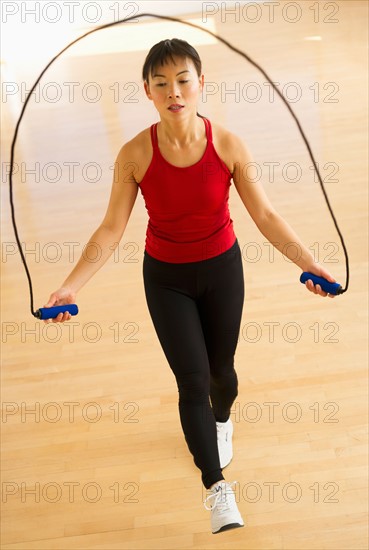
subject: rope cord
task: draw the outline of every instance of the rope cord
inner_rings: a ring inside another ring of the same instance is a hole
[[[242,56],[261,72],[274,88],[287,107],[295,121],[305,143],[317,174],[320,186],[343,248],[346,266],[346,281],[345,286],[342,290],[342,293],[347,291],[349,282],[349,261],[346,246],[328,198],[319,170],[312,153],[310,145],[297,118],[288,102],[263,69],[245,53],[231,44],[223,38],[209,30],[190,22],[173,17],[149,13],[142,13],[116,21],[94,28],[71,42],[56,55],[46,66],[40,74],[27,96],[16,125],[11,147],[9,182],[10,201],[11,209],[12,221],[16,239],[29,284],[30,298],[30,307],[32,315],[36,316],[34,309],[34,305],[32,281],[20,241],[16,224],[15,217],[13,194],[13,174],[15,146],[21,121],[24,115],[26,107],[31,97],[32,93],[46,71],[54,62],[59,57],[74,44],[89,35],[100,30],[108,28],[118,24],[125,23],[131,20],[144,17],[150,17],[172,21],[196,28],[211,35],[224,44],[233,51]]]

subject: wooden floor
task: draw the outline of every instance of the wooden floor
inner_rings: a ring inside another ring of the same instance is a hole
[[[251,23],[256,11],[242,12],[239,22],[220,11],[204,23],[253,58],[288,97],[311,145],[349,251],[351,274],[349,292],[333,300],[312,296],[299,282],[300,271],[267,244],[250,219],[233,185],[230,196],[231,215],[243,254],[246,294],[236,362],[240,390],[234,406],[234,459],[225,472],[227,481],[237,480],[236,494],[246,527],[214,536],[210,531],[210,516],[201,503],[205,496],[198,471],[186,446],[178,418],[176,383],[158,341],[146,305],[141,274],[147,215],[140,193],[117,253],[78,295],[79,315],[66,325],[43,325],[30,315],[27,279],[16,248],[8,202],[8,180],[4,173],[14,127],[22,105],[19,94],[13,94],[3,103],[2,176],[2,549],[258,549],[363,549],[368,547],[367,514],[367,182],[368,4],[363,1],[337,1],[316,3],[300,1],[301,19],[293,23],[294,11],[282,12],[283,2],[275,6],[275,18],[271,21],[265,2],[260,4],[260,21]],[[88,53],[95,40],[89,36],[83,51],[61,57],[42,78],[40,101],[30,101],[18,138],[14,190],[17,221],[34,285],[35,307],[41,307],[70,271],[104,215],[110,191],[113,164],[120,145],[157,120],[156,111],[143,95],[140,72],[148,48],[135,50],[134,42],[109,46],[104,54]],[[191,39],[202,58],[207,90],[198,111],[243,137],[259,166],[261,180],[274,205],[332,274],[344,284],[345,268],[343,252],[302,138],[286,107],[257,69],[220,43],[191,31]],[[135,24],[136,34],[152,44],[166,37],[187,37],[190,30],[145,19]],[[46,63],[11,67],[5,58],[3,81],[25,82],[28,90]],[[90,102],[82,97],[81,88],[94,81],[103,93],[99,102]],[[63,92],[59,101],[53,103],[48,83],[57,82]],[[201,2],[192,2],[194,12],[183,16],[201,21]],[[65,82],[77,82],[74,100],[69,102]],[[113,99],[114,82],[120,85],[119,103]],[[41,52],[48,61],[59,49]],[[171,15],[169,1],[166,9],[155,12]],[[66,29],[64,45],[71,39]]]

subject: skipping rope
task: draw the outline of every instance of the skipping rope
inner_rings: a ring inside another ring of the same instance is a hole
[[[55,318],[59,313],[67,311],[72,315],[78,314],[78,308],[76,304],[71,304],[46,308],[41,308],[36,311],[34,309],[33,291],[31,278],[18,234],[15,218],[13,195],[13,183],[12,179],[13,173],[15,145],[20,124],[25,112],[26,107],[36,86],[44,74],[50,66],[60,55],[77,42],[92,33],[118,24],[124,23],[137,18],[148,17],[156,18],[175,22],[196,28],[211,35],[224,44],[229,48],[243,57],[259,70],[271,84],[286,105],[295,121],[305,143],[317,174],[321,189],[342,245],[345,257],[346,269],[346,281],[344,289],[339,283],[331,283],[324,278],[315,275],[307,272],[303,272],[300,277],[300,281],[304,283],[309,279],[313,281],[314,285],[319,284],[324,292],[334,295],[342,294],[347,291],[349,280],[349,264],[348,255],[343,237],[339,228],[331,206],[317,165],[315,161],[308,141],[297,118],[292,109],[289,103],[268,76],[264,70],[245,53],[232,45],[228,41],[216,34],[196,24],[173,17],[149,13],[143,13],[97,27],[84,34],[70,43],[64,48],[48,63],[39,76],[30,91],[25,101],[15,128],[11,149],[9,184],[10,200],[12,219],[16,240],[29,283],[30,301],[30,309],[33,316],[39,319],[46,319]]]

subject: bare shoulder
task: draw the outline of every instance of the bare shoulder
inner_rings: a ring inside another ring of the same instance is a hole
[[[233,175],[235,163],[245,161],[250,157],[245,143],[240,137],[218,123],[212,123],[213,139],[214,146],[219,155],[228,167]]]
[[[123,144],[118,154],[117,162],[121,162],[128,166],[128,165],[132,166],[135,181],[139,184],[151,161],[152,153],[152,148],[150,132],[150,127],[143,130],[130,140]]]

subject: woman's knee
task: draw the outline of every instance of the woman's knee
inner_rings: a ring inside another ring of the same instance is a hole
[[[191,372],[193,373],[188,373],[179,377],[177,375],[177,382],[180,402],[205,402],[209,398],[210,384],[210,375],[206,372]]]
[[[221,391],[227,391],[228,394],[232,394],[234,398],[238,396],[238,380],[236,371],[232,367],[232,369],[226,372],[211,372],[211,384]]]

